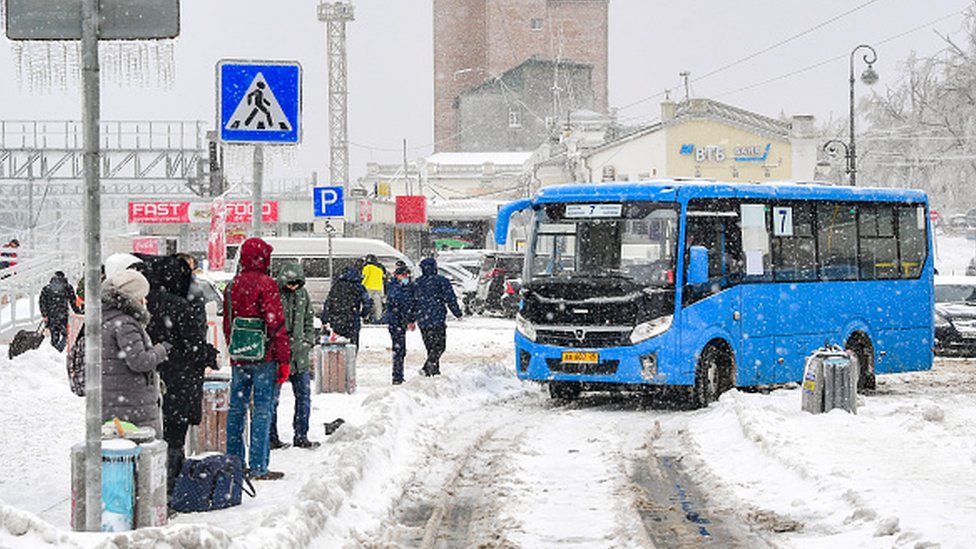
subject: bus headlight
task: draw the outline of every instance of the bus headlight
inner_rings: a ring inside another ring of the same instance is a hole
[[[536,330],[532,323],[526,319],[520,314],[516,314],[515,323],[517,331],[531,341],[535,342],[536,338]]]
[[[631,343],[639,343],[662,334],[668,330],[671,326],[672,320],[672,315],[667,315],[637,325],[632,332],[630,338]]]

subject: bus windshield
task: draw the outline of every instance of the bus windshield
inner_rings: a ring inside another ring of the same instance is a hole
[[[673,287],[678,226],[678,208],[676,204],[641,201],[616,203],[563,203],[547,204],[537,210],[534,227],[534,237],[530,245],[529,280],[560,278],[621,278],[638,287]]]

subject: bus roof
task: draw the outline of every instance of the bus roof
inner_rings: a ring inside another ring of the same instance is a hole
[[[787,182],[742,183],[695,179],[662,179],[650,181],[573,184],[559,185],[540,189],[532,200],[533,204],[560,202],[575,202],[645,200],[682,202],[696,198],[782,199],[801,200],[882,201],[917,203],[928,202],[925,193],[919,190],[891,188],[837,186],[819,182]]]

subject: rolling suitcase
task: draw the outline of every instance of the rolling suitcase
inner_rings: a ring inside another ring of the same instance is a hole
[[[315,379],[314,385],[316,394],[323,393],[345,393],[350,394],[356,391],[356,346],[351,344],[333,343],[326,343],[316,348],[314,355]]]
[[[22,330],[18,331],[10,344],[8,348],[8,358],[11,359],[29,350],[37,349],[44,340],[43,322],[34,330]]]

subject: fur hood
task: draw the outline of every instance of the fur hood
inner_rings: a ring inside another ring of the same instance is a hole
[[[147,326],[151,317],[146,306],[136,301],[131,297],[123,293],[116,288],[103,286],[101,299],[103,307],[107,310],[116,310],[132,317],[143,326]],[[103,315],[106,319],[109,315]]]

